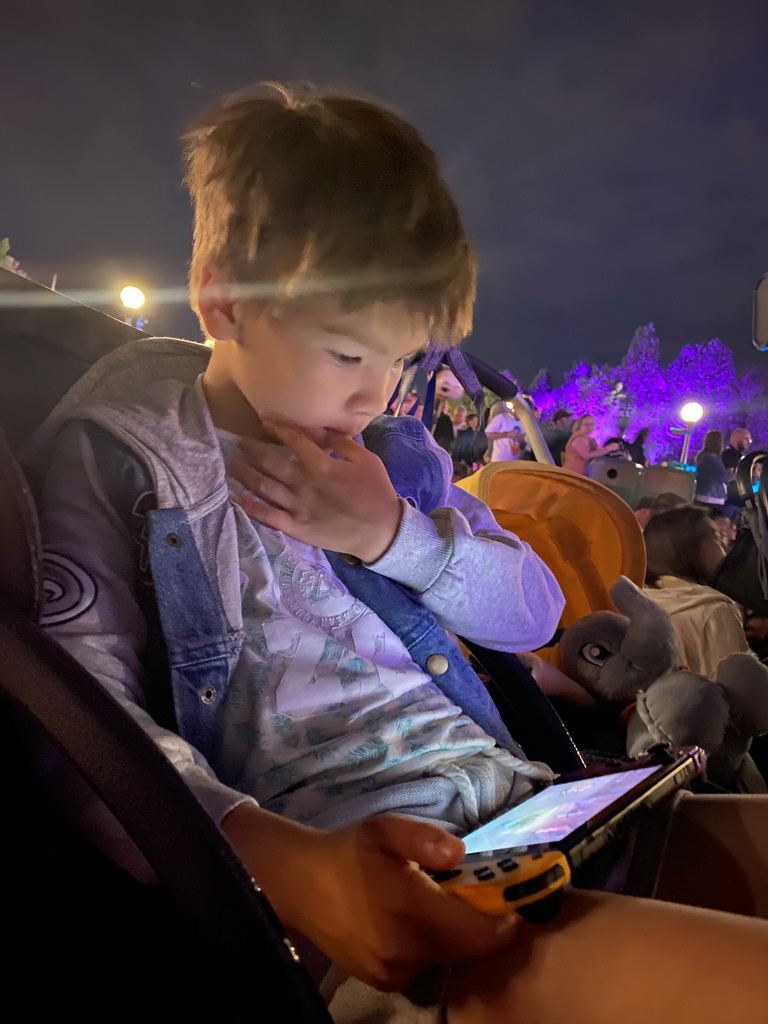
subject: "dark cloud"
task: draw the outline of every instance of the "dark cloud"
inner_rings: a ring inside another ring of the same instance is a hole
[[[768,7],[764,0],[639,0],[620,4],[610,0],[417,0],[279,0],[118,2],[36,0],[3,8],[3,83],[0,124],[6,152],[0,171],[0,233],[12,237],[15,253],[41,277],[57,269],[63,287],[110,285],[128,275],[167,285],[183,282],[189,244],[189,211],[183,194],[177,137],[186,120],[219,93],[262,78],[304,80],[370,92],[406,112],[438,149],[480,252],[483,269],[473,349],[527,378],[545,363],[558,372],[578,357],[594,360],[618,359],[637,323],[655,320],[669,358],[684,344],[718,336],[748,357],[751,286],[768,265]],[[179,333],[194,332],[193,318],[176,306],[153,314],[154,329]]]

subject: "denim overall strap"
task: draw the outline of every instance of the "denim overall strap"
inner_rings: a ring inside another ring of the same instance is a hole
[[[220,737],[220,717],[231,671],[242,643],[242,633],[231,633],[226,622],[220,599],[202,563],[191,527],[184,510],[176,508],[150,511],[147,515],[149,556],[159,611],[168,651],[177,721],[179,732],[207,758],[211,756]]]
[[[365,603],[401,639],[418,666],[429,675],[444,694],[502,747],[521,757],[521,752],[503,722],[499,712],[485,687],[461,652],[439,624],[433,614],[421,604],[417,597],[395,582],[373,572],[360,564],[351,564],[339,553],[327,551],[327,556],[336,575],[354,596]],[[433,659],[433,655],[443,655],[447,661],[447,671],[435,672],[446,664],[440,659]]]

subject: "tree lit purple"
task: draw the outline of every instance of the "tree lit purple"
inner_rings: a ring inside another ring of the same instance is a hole
[[[706,430],[720,429],[726,438],[734,426],[746,426],[752,431],[755,448],[768,444],[768,399],[760,372],[754,368],[737,374],[732,351],[717,338],[703,344],[685,346],[675,360],[664,369],[660,360],[658,339],[652,322],[636,330],[625,357],[619,366],[578,363],[566,374],[562,386],[554,388],[547,379],[537,384],[533,396],[546,418],[559,408],[565,408],[577,415],[592,414],[598,422],[596,434],[602,440],[619,433],[623,426],[630,441],[643,426],[651,431],[645,450],[652,462],[680,458],[681,440],[669,428],[686,426],[680,418],[680,409],[688,401],[698,401],[705,408],[705,415],[692,431],[691,454],[698,452]]]

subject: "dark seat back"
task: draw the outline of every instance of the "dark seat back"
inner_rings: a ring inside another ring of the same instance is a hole
[[[128,341],[142,337],[143,333],[121,321],[83,305],[0,267],[0,348],[3,360],[0,378],[0,418],[11,448],[15,450],[44,419],[62,396],[91,365],[104,355]]]
[[[9,941],[4,958],[6,996],[15,984],[31,1020],[53,1012],[83,1021],[137,1019],[150,1013],[198,1022],[295,1021],[299,1024],[330,1021],[318,992],[286,943],[283,928],[222,835],[165,756],[103,687],[35,625],[40,603],[40,549],[36,513],[26,481],[0,428],[0,769],[11,797],[4,801],[0,869],[8,882],[1,907]],[[16,442],[22,441],[91,362],[139,332],[84,307],[66,303],[48,311],[0,308],[0,339],[11,358],[2,375],[2,418]],[[38,778],[39,752],[52,742],[112,812],[154,870],[161,885],[142,886],[112,864],[81,836]],[[47,291],[16,277],[21,294],[43,296]]]

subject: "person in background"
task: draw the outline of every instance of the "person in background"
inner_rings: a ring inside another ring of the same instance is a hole
[[[749,650],[741,613],[737,605],[728,597],[707,585],[726,554],[720,532],[705,508],[688,506],[654,516],[648,523],[644,534],[647,562],[645,595],[669,613],[677,639],[681,662],[694,672],[714,679],[719,662],[728,655]]]
[[[477,413],[468,413],[464,425],[460,427],[456,435],[453,452],[454,463],[460,462],[471,468],[475,463],[481,461],[476,456],[476,441],[478,437],[478,429],[479,419]]]
[[[658,495],[641,499],[635,511],[635,516],[643,531],[652,517],[673,509],[687,506],[689,503],[679,495],[673,492],[664,492]]]
[[[489,420],[486,429],[486,436],[491,447],[489,461],[493,462],[515,460],[519,457],[521,444],[525,436],[520,423],[510,410],[506,403],[501,401],[496,403],[491,407]]]
[[[525,461],[537,461],[536,456],[531,445],[530,438],[526,437],[525,442],[521,445],[521,449],[519,459]],[[537,405],[531,395],[523,394],[522,396],[529,406],[535,420],[540,424],[542,415],[540,408]]]
[[[459,431],[466,423],[467,411],[465,407],[459,404],[454,412],[452,419],[452,423],[455,436]]]
[[[631,459],[637,464],[644,467],[648,465],[648,460],[644,448],[649,436],[650,431],[648,427],[643,427],[637,434],[634,440],[628,446]]]
[[[732,430],[729,440],[729,444],[722,453],[722,461],[726,468],[731,471],[735,470],[743,455],[747,453],[752,444],[752,438],[749,430],[742,427],[737,427]]]
[[[590,415],[584,415],[574,425],[572,434],[566,445],[563,457],[563,468],[585,475],[588,462],[596,458],[618,450],[619,446],[617,442],[611,442],[603,447],[599,446],[592,434],[595,428],[595,418]]]
[[[732,479],[732,473],[724,466],[721,456],[723,452],[723,437],[721,431],[711,430],[706,433],[703,447],[696,459],[696,484],[695,501],[700,504],[723,506],[726,502],[728,482]]]
[[[654,498],[651,507],[653,516],[676,509],[688,506],[690,504],[685,498],[674,492],[663,492]]]
[[[571,435],[572,427],[572,414],[564,409],[558,409],[553,416],[551,425],[545,426],[542,431],[544,439],[550,451],[555,465],[562,466],[562,457]]]
[[[522,397],[529,406],[533,415],[537,422],[541,423],[542,412],[530,394],[522,394]]]
[[[448,413],[448,405],[446,401],[438,399],[435,408],[435,415],[432,433],[434,439],[438,445],[442,448],[450,455],[452,455],[454,446],[455,436],[454,428],[452,420]]]
[[[412,390],[407,393],[404,397],[399,410],[396,414],[402,416],[412,416],[421,420],[422,406],[418,391]],[[397,406],[397,396],[386,411],[391,414],[394,414]]]
[[[727,485],[727,504],[739,508],[743,507],[744,502],[739,492],[735,477],[736,469],[741,459],[749,450],[752,444],[752,438],[749,429],[738,427],[733,429],[730,435],[729,442],[722,455],[723,464],[732,474],[732,478]]]
[[[626,417],[621,417],[617,424],[617,434],[607,439],[605,445],[614,444],[618,446],[615,451],[611,453],[613,457],[623,459],[630,461],[632,458],[630,447],[630,443],[625,436],[629,422]]]
[[[645,497],[640,499],[634,511],[635,517],[642,531],[644,531],[648,523],[652,517],[652,513],[653,497]]]
[[[714,506],[711,512],[711,518],[721,535],[723,544],[726,552],[730,550],[735,542],[738,532],[736,522],[736,515],[731,515],[729,506]]]
[[[452,470],[451,483],[456,483],[470,475],[472,469],[466,463],[453,459],[452,462]]]

